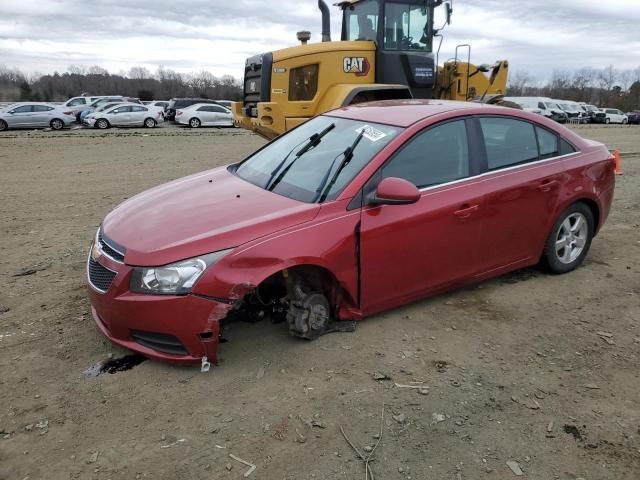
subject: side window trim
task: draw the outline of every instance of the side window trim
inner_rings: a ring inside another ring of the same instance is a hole
[[[551,131],[544,126],[530,120],[517,117],[498,115],[489,115],[485,114],[481,115],[475,115],[471,117],[479,134],[477,146],[473,146],[482,154],[481,166],[479,176],[516,168],[545,161],[549,161],[579,153],[580,151],[572,142],[561,135]],[[532,124],[535,133],[538,152],[538,159],[518,163],[491,170],[489,170],[485,143],[482,135],[482,131],[479,118],[493,117],[506,118],[523,121]],[[538,140],[537,128],[540,128],[556,135],[558,143],[558,151],[556,156],[540,159],[540,146]],[[574,151],[567,154],[560,154],[560,147],[562,140],[570,145]]]

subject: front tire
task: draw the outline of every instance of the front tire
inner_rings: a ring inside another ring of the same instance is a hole
[[[544,257],[548,266],[553,273],[560,274],[569,272],[581,265],[589,250],[595,229],[594,217],[590,208],[582,202],[578,202],[567,208],[558,218],[545,244]]]
[[[627,119],[623,119],[622,122],[623,125],[625,125],[629,122],[628,121]]]
[[[612,121],[608,118],[607,119],[606,117],[605,124],[610,124],[611,122]]]
[[[199,128],[201,125],[201,123],[199,119],[197,118],[193,118],[189,120],[189,126],[192,128]]]
[[[8,130],[8,124],[4,120],[0,120],[0,131],[3,131]]]
[[[106,119],[98,119],[95,124],[95,126],[99,129],[105,129],[109,128],[110,124],[109,123]]]
[[[147,118],[144,122],[144,126],[147,128],[153,128],[156,126],[156,122],[155,120],[151,118]]]
[[[58,119],[53,119],[50,123],[50,127],[54,130],[62,130],[64,127],[64,123],[62,120]]]

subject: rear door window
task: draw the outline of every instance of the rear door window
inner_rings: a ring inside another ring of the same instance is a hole
[[[561,138],[560,140],[560,144],[559,151],[560,155],[566,155],[577,152],[576,151],[576,150],[570,143],[565,140]]]
[[[469,177],[469,151],[465,120],[456,120],[432,127],[415,135],[403,149],[392,158],[382,169],[382,178],[397,177],[408,180],[419,188],[423,188]]]
[[[540,158],[542,159],[551,158],[557,156],[559,151],[558,144],[558,137],[554,134],[545,129],[536,126],[536,132],[538,143]]]
[[[485,144],[489,171],[521,164],[536,160],[539,156],[538,147],[534,126],[528,122],[508,118],[492,117],[479,118]]]

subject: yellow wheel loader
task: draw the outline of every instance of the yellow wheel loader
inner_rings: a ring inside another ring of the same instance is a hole
[[[257,132],[266,138],[271,139],[328,110],[365,101],[393,99],[426,98],[487,101],[499,99],[505,94],[509,62],[503,60],[491,65],[474,66],[470,62],[470,46],[463,45],[456,47],[456,57],[438,68],[436,58],[442,40],[441,29],[434,29],[434,11],[441,6],[445,8],[446,24],[450,23],[453,0],[347,0],[336,4],[342,11],[342,26],[341,41],[331,41],[329,9],[323,0],[317,0],[322,14],[322,43],[309,44],[310,32],[297,33],[301,45],[255,56],[247,59],[245,66],[243,101],[232,104],[235,125]],[[457,58],[460,51],[468,54],[465,62]]]

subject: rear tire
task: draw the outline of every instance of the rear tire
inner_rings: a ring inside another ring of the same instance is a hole
[[[152,118],[146,118],[144,122],[144,126],[147,128],[153,128],[157,125],[156,121]]]
[[[605,124],[610,124],[611,122],[612,121],[608,118],[607,119],[606,117]]]
[[[4,120],[0,120],[0,131],[4,131],[8,129],[8,125]]]
[[[628,121],[627,119],[623,119],[622,122],[623,125],[625,125],[629,122]]]
[[[543,255],[549,268],[553,273],[560,274],[569,272],[581,265],[589,250],[595,230],[594,216],[590,208],[582,202],[577,202],[567,208],[558,218],[545,244]]]
[[[54,130],[62,130],[64,127],[64,123],[62,120],[58,119],[52,119],[50,123],[50,127]]]
[[[201,123],[199,119],[197,118],[191,118],[189,121],[189,126],[192,128],[199,128],[201,125]]]
[[[95,126],[99,129],[106,129],[110,127],[110,126],[109,122],[105,119],[98,119],[95,124]]]

